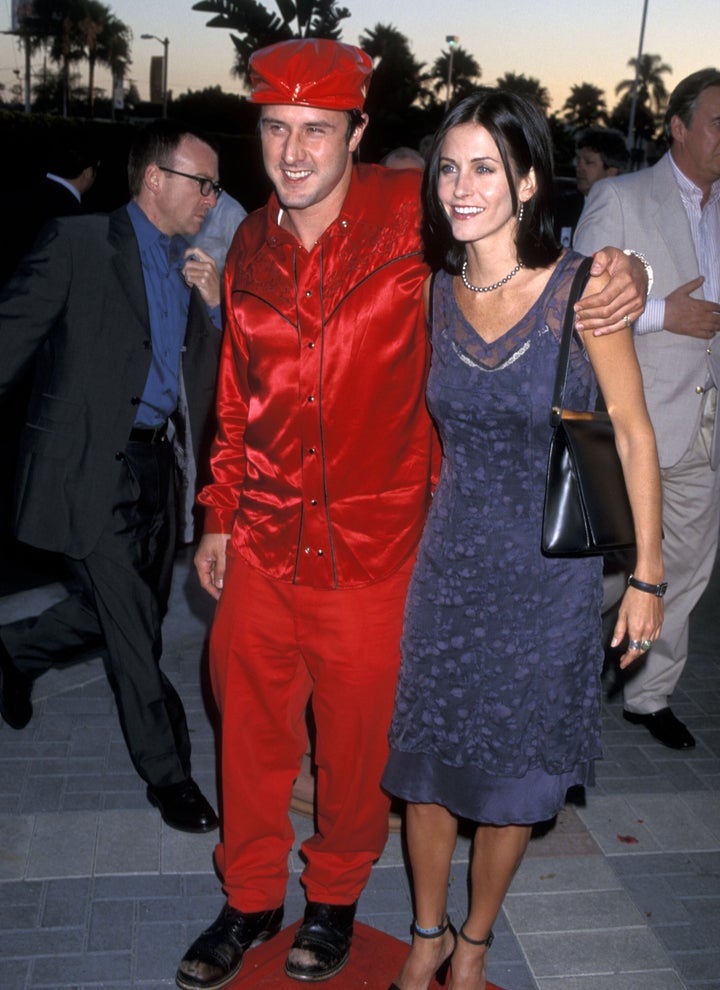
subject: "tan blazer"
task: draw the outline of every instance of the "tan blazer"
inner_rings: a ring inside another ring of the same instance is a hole
[[[639,172],[600,181],[594,184],[587,199],[574,239],[574,249],[588,255],[608,243],[642,252],[653,267],[655,279],[652,297],[664,298],[677,287],[697,277],[700,273],[689,224],[669,158],[667,153],[654,167]],[[635,344],[642,370],[647,404],[656,435],[661,468],[671,467],[681,459],[698,433],[704,391],[708,385],[720,383],[720,344],[664,331],[635,336]],[[715,428],[710,461],[714,469],[720,462],[720,431]],[[695,295],[703,297],[700,289]]]

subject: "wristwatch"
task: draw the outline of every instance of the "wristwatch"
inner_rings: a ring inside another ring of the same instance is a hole
[[[632,573],[628,578],[627,585],[636,589],[657,596],[655,597],[664,598],[669,583],[665,582],[657,584],[653,584],[637,580]]]
[[[641,253],[632,249],[624,249],[623,253],[628,256],[636,257],[641,263],[645,270],[647,278],[647,296],[650,296],[654,280],[653,268],[645,256]]]

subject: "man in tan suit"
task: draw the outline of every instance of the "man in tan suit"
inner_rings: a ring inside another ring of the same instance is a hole
[[[720,381],[720,349],[715,340],[720,321],[720,71],[705,68],[680,82],[670,97],[664,125],[671,150],[651,169],[599,182],[591,190],[576,233],[574,247],[587,254],[606,243],[629,244],[644,253],[654,270],[655,282],[644,313],[635,326],[635,342],[643,373],[647,404],[657,437],[664,492],[663,524],[667,590],[662,637],[654,645],[644,665],[624,684],[625,718],[632,723],[645,725],[660,742],[675,749],[691,749],[696,743],[688,728],[674,716],[668,702],[687,660],[689,615],[708,583],[716,554],[720,516],[720,430],[716,430],[717,388]]]

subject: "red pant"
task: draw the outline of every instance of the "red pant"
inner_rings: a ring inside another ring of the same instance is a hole
[[[378,786],[388,753],[387,733],[393,706],[404,603],[413,561],[408,561],[393,577],[364,589],[332,591],[296,586],[270,578],[235,558],[230,558],[212,632],[210,654],[213,689],[222,717],[223,840],[215,851],[230,906],[249,912],[271,909],[283,903],[288,875],[288,858],[294,835],[288,813],[294,784],[307,746],[305,711],[311,693],[317,735],[316,748],[318,829],[301,848],[308,861],[302,878],[308,900],[349,905],[358,898],[387,839],[389,800]]]

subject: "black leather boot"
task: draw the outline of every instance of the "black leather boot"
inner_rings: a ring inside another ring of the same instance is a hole
[[[23,729],[31,719],[33,711],[31,700],[32,684],[32,679],[26,675],[22,674],[15,666],[11,657],[0,638],[0,715],[9,726],[17,730]]]
[[[285,965],[285,973],[293,979],[311,982],[326,980],[337,974],[348,963],[356,905],[335,905],[313,902],[307,902],[303,923],[298,930]]]
[[[278,932],[282,923],[283,907],[261,912],[242,912],[226,905],[214,923],[195,940],[182,960],[176,974],[176,984],[183,990],[217,990],[231,983],[241,968],[245,953],[255,941],[266,941]]]

